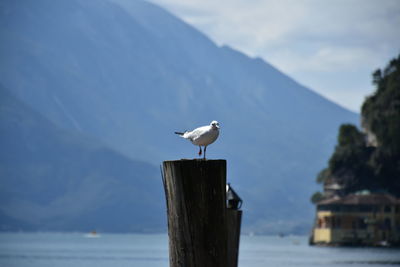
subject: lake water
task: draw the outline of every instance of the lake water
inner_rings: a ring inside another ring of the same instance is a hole
[[[102,234],[97,238],[90,238],[86,235],[81,233],[0,233],[0,267],[125,267],[168,267],[168,238],[166,234]],[[370,266],[378,267],[400,265],[400,250],[387,248],[344,248],[310,247],[305,236],[291,236],[282,238],[270,236],[242,236],[239,260],[239,267],[257,267],[322,266],[326,267],[335,266],[365,267]]]

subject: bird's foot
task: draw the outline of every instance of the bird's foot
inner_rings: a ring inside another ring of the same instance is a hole
[[[200,149],[198,153],[199,156],[203,155],[202,154],[202,150],[200,146]]]

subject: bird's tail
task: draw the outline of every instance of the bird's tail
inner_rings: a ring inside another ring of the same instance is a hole
[[[183,136],[185,134],[182,132],[174,132],[175,134]]]

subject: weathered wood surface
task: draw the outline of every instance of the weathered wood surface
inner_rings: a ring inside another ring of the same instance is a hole
[[[228,260],[227,267],[237,267],[238,265],[239,247],[240,237],[241,221],[242,215],[242,211],[240,210],[231,209],[227,209],[226,213],[227,217],[227,227],[228,235],[227,250]]]
[[[167,202],[170,267],[221,267],[228,266],[227,243],[226,200],[226,160],[176,160],[176,161],[163,161],[163,179]]]

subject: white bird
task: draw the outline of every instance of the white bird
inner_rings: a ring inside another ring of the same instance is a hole
[[[211,121],[210,125],[197,128],[192,131],[179,132],[175,132],[175,134],[177,134],[184,138],[189,140],[195,145],[199,146],[200,149],[198,153],[200,157],[202,153],[202,146],[204,146],[204,160],[206,156],[206,150],[207,146],[211,144],[218,138],[219,134],[219,128],[220,130],[219,123],[216,121]]]

